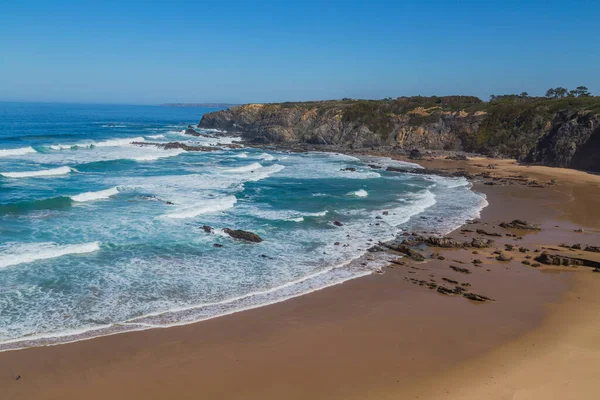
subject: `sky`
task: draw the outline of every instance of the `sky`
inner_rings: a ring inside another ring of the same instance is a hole
[[[217,102],[236,103],[294,101],[342,98],[379,98],[418,95],[474,95],[486,100],[493,94],[528,92],[532,95],[543,95],[548,87],[586,85],[593,94],[600,95],[600,0],[499,0],[293,1],[177,1],[118,1],[0,0],[0,101],[27,101],[136,104],[154,104],[172,102]]]

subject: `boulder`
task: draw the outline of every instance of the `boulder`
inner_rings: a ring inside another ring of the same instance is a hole
[[[415,160],[419,160],[423,159],[423,155],[420,150],[416,149],[412,149],[409,154],[409,158]]]
[[[227,228],[226,227],[223,231],[233,238],[246,241],[258,243],[258,242],[262,242],[263,240],[260,236],[252,232],[241,230],[234,230]]]
[[[213,232],[213,228],[207,225],[203,225],[202,228],[206,233],[211,233]]]
[[[480,238],[473,238],[471,242],[471,247],[478,248],[484,248],[491,247],[493,243],[493,240]]]
[[[509,256],[504,253],[500,252],[501,253],[497,255],[496,260],[500,261],[507,262],[512,260],[512,257]]]

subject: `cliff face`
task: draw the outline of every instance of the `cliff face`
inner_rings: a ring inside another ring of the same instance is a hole
[[[386,129],[377,131],[366,124],[346,116],[344,107],[311,108],[299,107],[286,107],[275,105],[250,104],[204,115],[199,126],[205,128],[216,128],[239,133],[246,139],[255,143],[279,143],[288,142],[337,145],[350,148],[369,148],[386,145],[397,146],[403,148],[418,148],[442,150],[463,150],[462,137],[470,135],[477,131],[481,122],[485,117],[485,113],[481,112],[472,115],[462,112],[449,112],[428,120],[429,115],[424,109],[418,109],[404,115],[391,114],[384,116]]]
[[[566,167],[591,171],[600,171],[600,116],[584,112],[572,112],[566,111],[559,114],[548,133],[542,136],[525,159],[526,162],[538,163],[551,166]]]
[[[367,102],[345,101],[269,104],[249,104],[204,115],[199,126],[205,128],[215,128],[237,133],[250,142],[263,144],[302,143],[317,145],[333,145],[342,149],[393,149],[449,150],[473,152],[512,157],[529,162],[596,171],[600,171],[600,116],[576,106],[566,110],[558,110],[562,105],[549,100],[519,104],[511,103],[494,104],[478,102],[466,97],[446,98],[414,98],[391,101],[371,101]]]

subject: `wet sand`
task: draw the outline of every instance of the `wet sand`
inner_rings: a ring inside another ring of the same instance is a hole
[[[600,332],[598,328],[600,275],[587,268],[532,268],[521,264],[522,253],[509,263],[486,259],[485,250],[474,256],[472,249],[439,251],[446,259],[392,266],[381,275],[371,275],[284,302],[186,326],[127,333],[68,344],[0,353],[0,386],[3,399],[100,399],[163,398],[278,399],[495,398],[499,399],[598,398],[593,372],[600,368]],[[516,166],[510,161],[497,162],[494,174],[522,173],[542,181],[555,178],[558,184],[539,189],[522,185],[494,186],[476,184],[474,189],[486,193],[490,205],[483,211],[480,226],[489,231],[498,230],[497,223],[518,218],[542,225],[542,232],[527,232],[519,242],[504,235],[497,244],[513,243],[532,249],[567,243],[600,244],[600,177],[575,171]],[[458,296],[446,296],[411,282],[409,278],[441,281],[443,277],[472,285],[469,290],[495,299],[482,305]],[[480,169],[474,165],[490,161],[422,161],[426,167]],[[473,273],[464,275],[449,268],[450,264],[466,267]],[[474,234],[455,231],[451,236],[466,239]],[[479,268],[470,263],[475,256],[484,261]],[[584,233],[573,232],[583,227]]]

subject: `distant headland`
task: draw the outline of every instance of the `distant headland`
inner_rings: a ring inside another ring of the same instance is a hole
[[[163,103],[165,104],[161,104],[158,106],[165,107],[195,107],[216,108],[228,108],[240,105],[239,104],[223,103]]]

